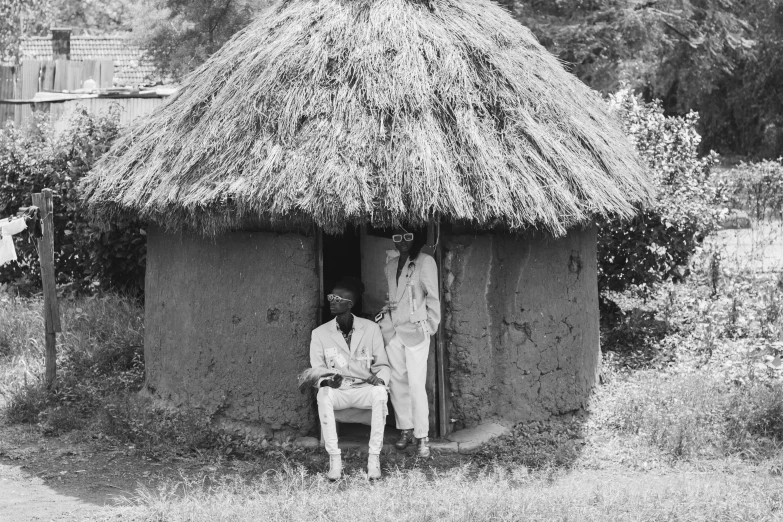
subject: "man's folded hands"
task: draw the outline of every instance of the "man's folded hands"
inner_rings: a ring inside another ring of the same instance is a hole
[[[385,385],[385,382],[375,374],[371,372],[371,376],[365,380],[367,383],[372,385],[375,386],[381,385]]]

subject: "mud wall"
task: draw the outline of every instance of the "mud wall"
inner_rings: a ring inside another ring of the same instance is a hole
[[[580,409],[584,406],[596,379],[600,359],[596,251],[596,229],[590,228],[583,230],[573,230],[564,238],[554,239],[541,235],[456,235],[447,238],[444,246],[445,324],[451,386],[452,418],[456,419],[456,428],[470,427],[489,420],[500,420],[507,424],[539,419]]]
[[[232,423],[263,437],[308,432],[315,422],[309,396],[297,392],[296,374],[309,365],[309,341],[311,331],[315,326],[319,298],[315,240],[301,235],[257,232],[234,232],[211,240],[179,234],[170,234],[151,227],[148,233],[145,322],[145,353],[148,391],[176,405],[185,404],[202,408],[222,421]]]

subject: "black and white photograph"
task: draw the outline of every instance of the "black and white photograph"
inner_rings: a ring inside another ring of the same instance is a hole
[[[0,522],[344,522],[771,522],[783,520],[783,0],[0,0]]]

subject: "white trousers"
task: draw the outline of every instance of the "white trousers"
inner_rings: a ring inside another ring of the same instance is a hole
[[[317,396],[318,410],[325,447],[328,454],[337,456],[341,453],[338,444],[334,411],[350,408],[368,409],[372,410],[370,439],[369,444],[369,454],[380,455],[383,443],[383,437],[387,407],[387,393],[384,386],[364,386],[363,387],[344,389],[336,389],[329,387],[320,387]]]
[[[397,428],[402,430],[413,429],[414,437],[419,438],[428,437],[429,421],[428,402],[426,390],[427,363],[430,345],[430,336],[414,347],[406,347],[396,334],[386,347],[391,370],[390,394],[394,409]]]

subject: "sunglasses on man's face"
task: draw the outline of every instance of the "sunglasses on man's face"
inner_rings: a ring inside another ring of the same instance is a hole
[[[406,233],[404,234],[396,234],[392,236],[392,238],[393,242],[398,243],[403,241],[412,241],[414,238],[414,234],[410,233]]]
[[[352,304],[353,304],[352,300],[348,299],[345,299],[337,295],[333,294],[329,294],[327,297],[328,301],[332,303],[336,303],[338,304],[344,302],[348,302]]]

